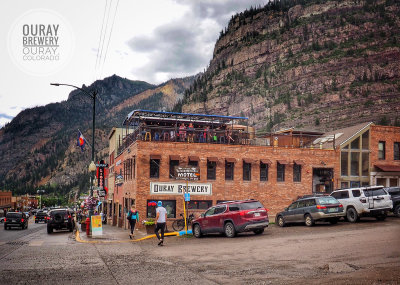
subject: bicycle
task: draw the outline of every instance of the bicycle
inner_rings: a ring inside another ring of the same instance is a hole
[[[174,221],[172,225],[173,229],[176,231],[180,231],[184,229],[185,227],[185,222],[182,214],[179,215],[183,218]],[[187,219],[187,225],[189,228],[189,226],[194,218],[194,214],[190,214]]]

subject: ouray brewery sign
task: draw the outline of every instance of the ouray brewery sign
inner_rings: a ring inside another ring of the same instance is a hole
[[[185,182],[180,183],[156,182],[150,182],[150,194],[168,194],[181,195],[186,192],[186,186],[189,194],[196,195],[212,195],[212,184],[208,183],[189,183],[187,187]]]

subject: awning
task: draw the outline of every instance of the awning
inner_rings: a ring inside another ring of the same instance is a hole
[[[170,160],[179,160],[177,161],[181,160],[181,157],[179,155],[170,155],[169,158],[170,156]]]
[[[225,158],[226,161],[230,163],[235,163],[236,161],[236,159],[234,158]]]
[[[213,162],[218,162],[218,158],[216,157],[207,157],[207,160]]]
[[[289,164],[287,160],[278,160],[277,162],[280,164],[286,165]]]
[[[246,163],[250,163],[250,164],[255,162],[253,159],[245,158],[242,160]]]
[[[268,159],[260,159],[261,163],[270,165],[273,163]]]
[[[300,160],[293,160],[294,163],[298,165],[304,165],[305,164],[304,161]]]
[[[189,161],[199,161],[200,160],[198,156],[189,156]]]
[[[375,168],[376,167],[385,172],[400,172],[400,165],[385,165],[375,164]]]
[[[150,157],[150,159],[161,159],[161,155],[159,154],[151,154]]]

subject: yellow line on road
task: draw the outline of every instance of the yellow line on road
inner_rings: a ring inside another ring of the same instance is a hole
[[[89,241],[85,240],[82,240],[80,237],[80,231],[78,230],[76,230],[75,239],[77,242],[84,243],[119,243],[136,242],[152,238],[155,238],[156,236],[155,234],[144,237],[139,239],[129,240],[122,240],[114,241],[116,240],[111,241],[107,241],[93,240]],[[174,232],[170,233],[165,233],[165,236],[179,236],[179,233],[177,232]]]

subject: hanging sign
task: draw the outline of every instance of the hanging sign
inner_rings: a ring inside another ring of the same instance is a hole
[[[212,195],[212,183],[191,183],[187,185],[185,182],[179,183],[180,182],[175,183],[163,182],[150,182],[150,194],[163,194],[181,195],[187,192],[193,195]]]

